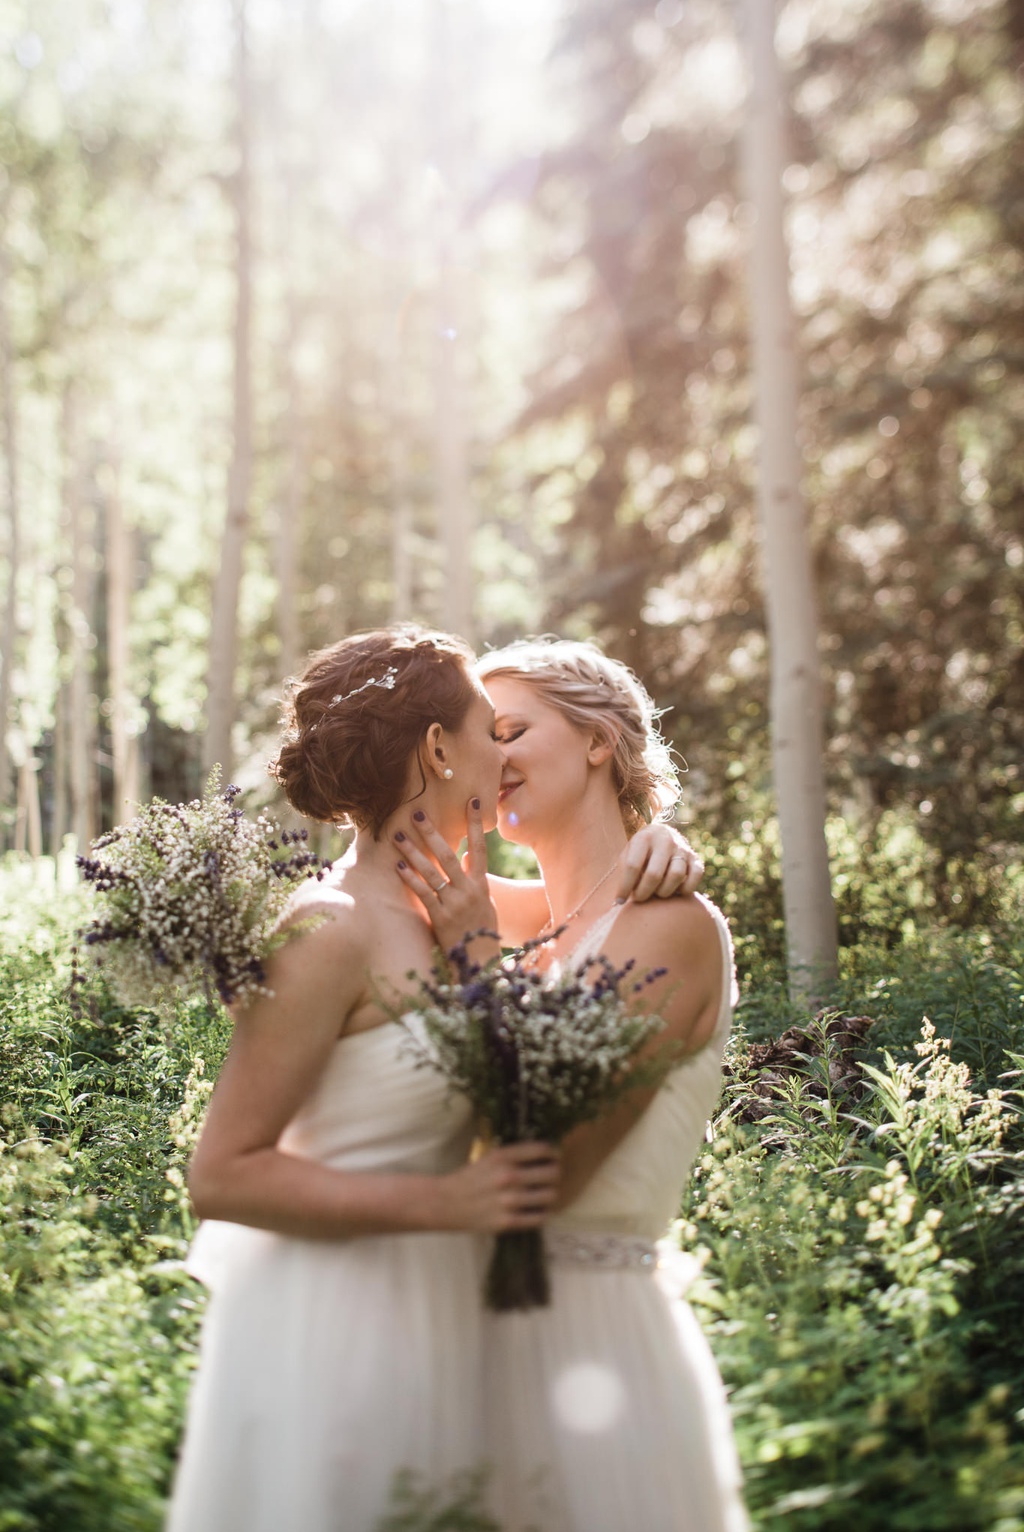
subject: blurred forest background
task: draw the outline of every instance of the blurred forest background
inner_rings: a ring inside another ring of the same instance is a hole
[[[741,995],[723,1099],[672,1235],[707,1264],[691,1295],[728,1387],[754,1527],[771,1532],[1024,1532],[1024,920],[1024,610],[1024,0],[783,0],[777,35],[789,110],[788,231],[802,381],[800,434],[821,619],[831,866],[842,947],[833,1011],[815,1019],[787,994],[769,732],[768,650],[755,502],[747,253],[753,218],[739,163],[745,88],[736,0],[0,0],[0,854],[0,1062],[0,1527],[11,1532],[155,1532],[161,1524],[195,1358],[203,1298],[181,1264],[194,1227],[184,1172],[229,1037],[227,1016],[195,996],[162,1028],[74,971],[75,932],[87,910],[70,855],[141,799],[193,797],[214,759],[264,804],[282,684],[308,650],[357,628],[406,617],[459,630],[480,646],[542,629],[597,638],[645,678],[688,765],[686,815],[736,937]],[[495,1526],[431,1492],[386,1522],[393,1532]]]
[[[687,808],[696,831],[749,844],[769,805],[766,633],[757,547],[744,249],[752,220],[737,166],[744,79],[735,5],[718,0],[247,0],[4,0],[0,68],[0,460],[2,464],[0,758],[3,845],[47,853],[73,831],[81,845],[140,798],[191,796],[213,758],[264,798],[282,680],[311,648],[357,628],[406,617],[460,630],[479,645],[542,629],[598,638],[646,679],[689,766]],[[804,381],[801,432],[821,610],[831,803],[867,856],[900,829],[920,904],[959,922],[982,917],[1007,864],[1020,856],[1024,731],[1024,4],[1015,0],[786,0],[778,32],[789,102],[788,234]]]

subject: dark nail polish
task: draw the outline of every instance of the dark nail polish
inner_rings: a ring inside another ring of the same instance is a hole
[[[474,811],[479,811],[481,806],[480,800],[477,798],[471,799],[471,805]]]
[[[396,842],[403,842],[406,838],[404,832],[400,831],[395,832],[394,838]]]
[[[399,870],[406,870],[407,865],[404,860],[398,860],[397,866]]]
[[[413,817],[417,822],[421,822],[425,820],[426,816],[424,811],[418,810],[414,812]]]

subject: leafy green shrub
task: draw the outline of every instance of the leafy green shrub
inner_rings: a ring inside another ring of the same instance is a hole
[[[93,1219],[91,1203],[69,1189],[75,1168],[59,1150],[32,1136],[18,1136],[16,1123],[0,1146],[0,1217],[2,1232],[0,1295],[0,1526],[7,1532],[101,1532],[155,1529],[159,1524],[195,1346],[196,1306],[192,1285],[181,1271],[179,1243],[153,1236],[139,1244],[129,1265],[114,1239]]]
[[[872,825],[861,828],[833,815],[826,826],[840,944],[843,949],[900,950],[921,931],[987,932],[998,946],[1011,945],[1019,958],[1020,915],[1024,898],[1024,872],[1018,856],[1001,866],[989,850],[970,863],[944,861],[922,836],[915,817],[905,810],[884,812]],[[785,951],[779,827],[767,804],[750,809],[735,838],[723,843],[701,835],[697,826],[690,831],[706,863],[705,892],[718,903],[732,924],[740,973],[757,990],[784,984]]]
[[[73,934],[82,910],[76,894],[57,889],[43,864],[29,883],[24,867],[9,868],[0,937],[0,1528],[29,1532],[155,1531],[160,1524],[195,1351],[201,1299],[180,1265],[194,1223],[184,1192],[184,1168],[206,1096],[226,1043],[226,1021],[201,1005],[183,1006],[166,1031],[148,1014],[119,1011],[98,983],[87,986],[74,1013],[68,1002]]]
[[[714,1144],[697,1168],[684,1206],[685,1234],[709,1254],[705,1276],[692,1295],[729,1385],[754,1523],[768,1532],[859,1532],[872,1527],[930,1532],[1024,1527],[1024,1412],[1019,1392],[1024,1350],[1024,1316],[1016,1299],[1024,1272],[1024,1142],[1014,1095],[980,1092],[928,1022],[920,1033],[915,1060],[886,1053],[878,1066],[868,1066],[866,1095],[853,1112],[808,1085],[814,1071],[828,1078],[828,1050],[779,1091],[776,1111],[753,1128],[732,1122],[738,1103],[727,1100]],[[765,1127],[782,1151],[766,1152]]]

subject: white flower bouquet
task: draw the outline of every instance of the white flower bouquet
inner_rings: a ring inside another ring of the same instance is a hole
[[[537,1140],[558,1144],[573,1128],[602,1116],[634,1089],[658,1084],[677,1057],[670,1047],[639,1057],[664,1025],[659,1018],[629,1010],[628,1000],[666,972],[656,969],[638,981],[631,978],[633,962],[618,970],[604,957],[595,958],[582,969],[552,977],[534,970],[530,954],[539,943],[529,943],[519,953],[482,967],[470,960],[465,942],[450,951],[446,968],[422,984],[417,1010],[424,1026],[423,1038],[410,1030],[407,1044],[422,1066],[435,1069],[470,1100],[492,1137],[500,1144]],[[524,1309],[549,1303],[549,1286],[541,1230],[508,1231],[497,1236],[486,1282],[486,1302],[494,1310]]]
[[[95,911],[79,936],[101,968],[116,998],[126,1006],[165,1009],[197,989],[228,1004],[268,992],[264,965],[269,955],[309,921],[279,929],[294,884],[310,877],[322,878],[328,866],[306,848],[307,831],[281,831],[263,814],[252,822],[235,803],[240,788],[220,789],[219,770],[213,770],[201,800],[172,805],[156,798],[128,823],[97,839],[77,864],[96,895]]]

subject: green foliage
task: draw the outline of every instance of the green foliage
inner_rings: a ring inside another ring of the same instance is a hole
[[[423,1485],[415,1474],[404,1471],[397,1475],[392,1508],[377,1525],[376,1532],[502,1532],[501,1528],[486,1511],[483,1500],[487,1476],[482,1473],[466,1473],[458,1476],[441,1488]]]
[[[184,1169],[205,1099],[227,1043],[223,1013],[197,1004],[181,1007],[166,1030],[150,1014],[120,1011],[97,982],[87,986],[75,1015],[68,1004],[71,935],[82,912],[78,892],[56,893],[47,863],[6,869],[0,936],[0,1527],[15,1532],[154,1532],[159,1527],[193,1362],[201,1302],[180,1264],[194,1223],[184,1192]]]
[[[755,1527],[769,1532],[1015,1532],[1024,1526],[1024,1309],[1024,1147],[1019,1094],[1024,1067],[1024,937],[1012,888],[986,930],[918,923],[900,871],[913,851],[900,839],[877,849],[870,883],[845,851],[857,940],[844,949],[840,1005],[871,1017],[861,1095],[833,1088],[828,1041],[779,1087],[761,1124],[740,1124],[741,1083],[728,1093],[682,1209],[684,1242],[707,1251],[703,1274],[692,1294],[729,1388]],[[167,1029],[148,1013],[119,1010],[97,982],[88,986],[76,1015],[67,1004],[70,933],[82,918],[79,892],[59,886],[50,866],[9,863],[0,881],[0,1528],[17,1532],[158,1532],[195,1356],[201,1299],[180,1265],[193,1224],[184,1193],[184,1165],[228,1038],[224,1016],[197,1003],[181,1007]],[[726,877],[741,955],[743,995],[734,1052],[801,1017],[782,998],[778,942],[765,916],[773,898],[770,835],[724,848],[709,877]],[[398,1486],[387,1526],[395,1532],[483,1532],[488,1526],[477,1481],[426,1487],[409,1478]]]
[[[196,1297],[179,1264],[180,1241],[142,1235],[128,1253],[102,1226],[78,1177],[85,1168],[64,1150],[33,1137],[13,1118],[0,1142],[0,1217],[4,1223],[0,1283],[0,1526],[13,1532],[100,1532],[156,1529],[159,1522],[192,1363],[196,1324]]]
[[[922,836],[919,815],[893,808],[864,831],[835,815],[826,824],[841,948],[841,982],[835,1003],[879,1016],[896,1009],[913,1032],[925,1013],[937,1018],[969,1006],[974,1053],[992,1052],[989,1040],[1006,1037],[1005,1012],[1020,1003],[1020,983],[1012,977],[1024,958],[1020,937],[1024,871],[1014,859],[997,868],[983,852],[974,862],[952,865]],[[760,795],[752,801],[733,836],[717,840],[699,826],[684,826],[706,861],[705,891],[723,909],[732,926],[743,999],[740,1014],[752,1038],[775,1032],[799,1018],[787,995],[779,826]],[[887,970],[883,955],[887,950],[900,955]]]
[[[713,1147],[697,1166],[684,1206],[685,1238],[703,1245],[708,1262],[694,1297],[729,1387],[755,1524],[773,1532],[881,1527],[932,1531],[1024,1527],[1024,1414],[1020,1386],[1024,1349],[1024,1321],[1017,1298],[1024,1269],[1024,1145],[1017,1091],[980,1088],[927,1021],[910,1059],[885,1051],[879,1066],[866,1066],[867,1093],[857,1106],[807,1091],[811,1077],[828,1079],[828,1049],[779,1090],[775,1111],[754,1128],[736,1125],[737,1096],[726,1102]]]

